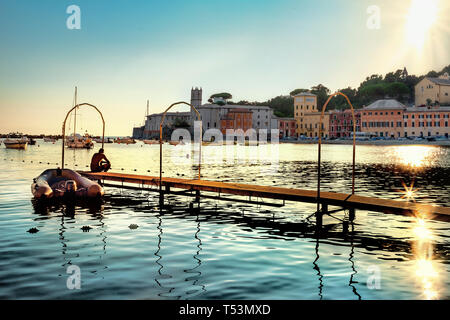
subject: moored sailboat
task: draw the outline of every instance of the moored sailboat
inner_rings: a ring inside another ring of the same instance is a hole
[[[3,141],[4,144],[7,149],[20,149],[25,150],[28,144],[28,139],[24,137],[20,138],[8,138]]]

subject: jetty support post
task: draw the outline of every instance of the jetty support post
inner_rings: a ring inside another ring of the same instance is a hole
[[[195,201],[195,202],[199,203],[200,201],[200,191],[198,190],[196,190]]]
[[[352,222],[355,220],[355,208],[350,208],[349,211],[349,221]]]
[[[321,229],[323,224],[323,213],[321,211],[317,211],[315,217],[316,215],[316,225],[317,229]]]

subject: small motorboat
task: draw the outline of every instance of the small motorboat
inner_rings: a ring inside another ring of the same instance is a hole
[[[102,138],[94,138],[93,141],[95,141],[97,143],[103,143],[101,142],[106,143],[104,144],[109,143],[113,143],[114,141],[110,138],[106,138],[104,139],[106,140],[102,141]]]
[[[223,144],[222,142],[210,141],[202,141],[202,146],[222,146]]]
[[[28,144],[31,145],[36,145],[36,140],[32,138],[28,138]]]
[[[157,140],[143,140],[144,144],[152,145],[153,144],[159,144],[159,141]]]
[[[36,178],[34,178],[31,187],[32,193],[35,199],[61,198],[62,199],[67,198],[71,199],[78,198],[90,199],[99,198],[104,195],[104,189],[97,183],[82,176],[78,173],[69,169],[61,169],[48,169]]]
[[[44,142],[49,142],[54,144],[56,141],[56,139],[48,137],[44,137]]]
[[[168,141],[169,144],[174,146],[181,145],[186,145],[186,144],[183,140],[177,141],[173,141],[172,140]]]
[[[129,145],[127,144],[134,144],[137,142],[132,138],[118,138],[113,141],[116,143],[121,144],[121,143]]]
[[[20,149],[25,150],[27,146],[28,142],[28,139],[23,137],[24,138],[8,138],[3,141],[3,144],[4,142],[6,148],[11,149]]]

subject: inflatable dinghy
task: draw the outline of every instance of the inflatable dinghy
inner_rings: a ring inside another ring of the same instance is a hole
[[[104,195],[104,190],[99,184],[84,177],[74,171],[67,169],[62,169],[50,169],[46,170],[38,177],[34,179],[31,188],[32,193],[35,199],[58,198],[68,197],[75,198],[83,198],[87,199],[98,198]]]

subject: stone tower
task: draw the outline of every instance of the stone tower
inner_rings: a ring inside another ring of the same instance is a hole
[[[198,108],[197,107],[201,106],[202,102],[202,88],[197,88],[196,86],[195,90],[193,87],[191,90],[191,103],[194,107]]]

